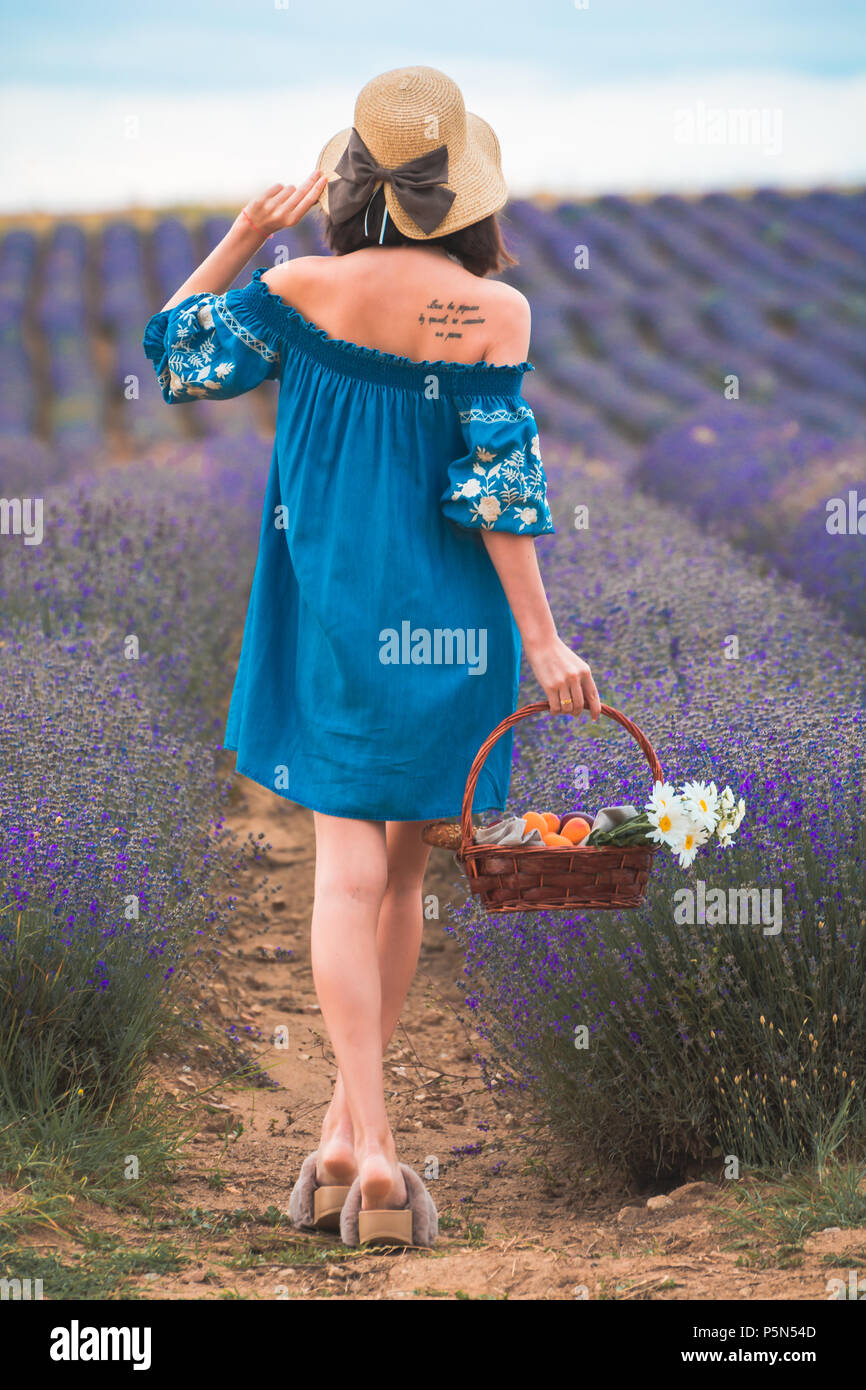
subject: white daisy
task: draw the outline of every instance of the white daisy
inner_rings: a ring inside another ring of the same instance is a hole
[[[647,837],[650,841],[665,844],[671,847],[681,839],[684,832],[685,818],[680,800],[667,785],[657,783],[652,797],[657,798],[657,804],[649,803],[647,809],[648,820],[654,828]]]
[[[688,868],[692,863],[700,846],[706,843],[709,833],[704,826],[686,819],[680,838],[671,846],[673,853],[678,856],[680,868]]]
[[[659,811],[669,807],[671,803],[677,800],[676,793],[674,788],[670,783],[655,781],[650,801],[645,806],[646,811]]]
[[[731,837],[741,824],[745,813],[745,801],[741,798],[735,806],[732,795],[730,805],[725,808],[717,826],[717,835],[725,848],[732,843]]]
[[[718,804],[719,800],[718,791],[714,782],[708,784],[695,781],[684,783],[682,790],[682,798],[685,811],[697,824],[703,827],[710,833],[714,831],[720,818]]]

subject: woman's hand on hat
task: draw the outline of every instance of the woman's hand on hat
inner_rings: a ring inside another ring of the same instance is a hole
[[[327,181],[327,175],[314,170],[300,186],[275,184],[247,203],[241,214],[249,224],[263,236],[269,236],[278,230],[296,225],[311,208],[318,202]]]
[[[567,713],[575,715],[586,709],[595,722],[601,715],[601,702],[589,665],[556,636],[536,645],[524,643],[524,649],[530,665],[543,690],[553,713]]]

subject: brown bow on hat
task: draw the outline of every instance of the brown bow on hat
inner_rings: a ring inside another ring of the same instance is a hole
[[[448,150],[444,144],[424,154],[392,168],[383,167],[374,158],[353,126],[348,143],[334,168],[341,178],[329,187],[329,216],[334,223],[341,223],[366,206],[380,181],[389,181],[402,208],[426,234],[432,234],[448,213],[456,197],[456,192],[443,186],[448,177]]]
[[[508,194],[501,170],[499,143],[490,125],[466,109],[459,87],[441,71],[420,65],[392,70],[374,78],[363,87],[356,101],[353,126],[339,132],[323,148],[315,167],[335,176],[324,186],[319,203],[334,222],[341,223],[368,204],[378,184],[382,183],[387,212],[400,232],[415,241],[444,236],[481,220],[505,206]]]

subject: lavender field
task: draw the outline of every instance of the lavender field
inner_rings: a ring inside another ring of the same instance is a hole
[[[735,852],[707,852],[689,872],[660,863],[645,907],[634,914],[528,915],[486,920],[471,902],[449,927],[466,947],[467,1005],[499,1064],[563,1142],[643,1175],[733,1151],[756,1169],[810,1162],[835,1146],[862,1155],[866,1042],[866,753],[866,194],[820,192],[796,198],[767,190],[752,195],[508,206],[503,229],[520,264],[508,277],[532,302],[533,336],[525,394],[537,413],[557,533],[537,546],[560,635],[590,662],[602,695],[647,729],[671,780],[711,776],[746,799],[749,813]],[[231,907],[232,859],[221,839],[220,710],[230,683],[253,565],[275,404],[266,387],[236,400],[167,411],[140,346],[144,324],[226,230],[228,218],[188,215],[7,227],[0,240],[0,498],[44,498],[43,543],[0,535],[0,995],[13,1004],[0,1023],[0,1121],[29,1116],[5,1156],[17,1162],[22,1146],[63,1155],[76,1137],[79,1171],[102,1172],[102,1115],[141,1075],[189,960],[217,940]],[[592,802],[645,801],[649,774],[622,732],[536,718],[518,727],[512,802],[522,808],[574,799],[574,767],[588,764]],[[698,879],[781,890],[783,931],[671,925],[674,888]],[[310,219],[279,238],[293,255],[322,252]],[[571,1034],[584,1021],[598,1041],[591,1065],[575,1068]],[[38,1066],[21,1066],[15,1040],[46,1038]],[[22,993],[22,970],[46,959],[66,973],[35,971]],[[129,1029],[134,1000],[145,1016]]]
[[[693,200],[672,196],[636,201],[614,196],[544,209],[527,200],[510,202],[505,220],[508,241],[521,263],[508,277],[532,301],[534,374],[525,385],[543,431],[633,473],[641,487],[754,552],[866,632],[866,613],[856,580],[866,516],[866,309],[866,196],[858,192],[787,196],[768,188],[743,199],[720,194]],[[0,241],[0,417],[3,479],[7,492],[20,479],[54,479],[80,465],[180,443],[269,433],[274,401],[264,389],[209,410],[196,402],[182,412],[165,411],[155,381],[142,370],[141,326],[224,233],[230,219],[216,216],[142,217],[131,220],[7,228]],[[282,256],[324,253],[317,227],[310,219],[279,237]],[[827,504],[838,499],[833,534],[827,528]]]
[[[533,310],[532,358],[539,373],[529,384],[542,427],[588,450],[632,465],[662,432],[720,404],[730,377],[737,377],[739,403],[796,424],[826,448],[862,435],[866,423],[864,242],[866,238],[866,194],[828,192],[796,197],[765,189],[743,199],[720,194],[692,200],[672,196],[637,202],[615,196],[543,209],[532,202],[512,200],[502,218],[508,242],[521,262],[507,277],[530,298]],[[32,436],[75,455],[122,443],[141,444],[236,431],[268,421],[267,403],[244,398],[222,406],[217,419],[193,406],[181,418],[162,410],[155,383],[142,382],[138,400],[126,399],[125,382],[141,373],[140,330],[156,303],[168,297],[228,228],[229,217],[141,215],[135,219],[52,224],[40,230],[8,226],[0,240],[0,310],[3,393],[0,417],[5,442]],[[280,235],[281,255],[324,254],[316,223],[309,219]]]

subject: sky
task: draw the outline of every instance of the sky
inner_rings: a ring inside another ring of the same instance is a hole
[[[440,69],[459,82],[468,109],[485,117],[500,137],[505,177],[512,195],[685,192],[774,185],[789,188],[861,184],[866,164],[866,11],[862,0],[730,0],[723,5],[704,0],[328,0],[153,0],[137,6],[114,0],[0,0],[0,115],[6,137],[0,163],[0,211],[84,211],[202,201],[232,204],[275,182],[300,183],[330,136],[352,124],[356,94],[372,75],[416,62]]]

